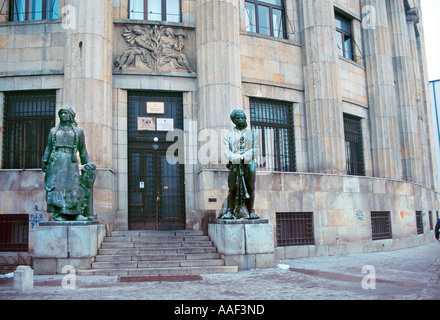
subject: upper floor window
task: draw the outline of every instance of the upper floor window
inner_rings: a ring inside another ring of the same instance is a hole
[[[285,38],[285,22],[283,2],[282,0],[246,0],[245,4],[246,6],[246,31],[262,34],[279,38]]]
[[[55,19],[59,19],[59,0],[12,0],[10,4],[11,21],[38,20]]]
[[[351,28],[351,20],[344,16],[338,13],[335,13],[336,32],[338,52],[339,56],[352,60],[353,60],[353,44]]]
[[[181,22],[181,11],[180,0],[129,0],[129,19],[159,21],[177,22]]]

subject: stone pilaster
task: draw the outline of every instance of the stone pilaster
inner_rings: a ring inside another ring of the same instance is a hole
[[[426,59],[425,44],[423,22],[420,0],[416,0],[412,3],[408,3],[415,6],[406,10],[406,15],[411,46],[413,63],[416,67],[417,89],[417,104],[419,119],[419,130],[421,141],[421,146],[422,154],[421,158],[422,164],[422,182],[428,187],[439,190],[438,176],[437,172],[438,160],[435,153],[435,146],[434,129],[431,123],[431,119],[433,119],[433,115],[431,107],[430,96],[428,85],[428,75]]]
[[[391,36],[396,94],[396,100],[400,123],[401,156],[402,162],[403,179],[412,182],[422,182],[421,139],[418,127],[417,96],[417,78],[415,75],[416,67],[411,57],[411,46],[404,3],[403,1],[388,1],[388,11],[391,23]]]
[[[221,130],[232,126],[229,116],[232,110],[236,108],[242,108],[243,102],[241,80],[239,37],[239,0],[196,0],[197,12],[197,55],[198,85],[198,107],[199,129],[215,129],[220,137]],[[221,158],[221,147],[217,155]]]
[[[209,220],[213,212],[208,209],[220,209],[226,195],[216,190],[215,182],[221,179],[225,179],[220,171],[226,169],[223,161],[222,136],[223,130],[233,127],[229,115],[234,108],[243,108],[243,101],[241,79],[240,44],[239,38],[240,32],[239,7],[240,0],[196,0],[196,29],[198,84],[197,92],[198,98],[196,110],[194,114],[197,119],[198,138],[204,140],[198,142],[197,164],[194,168],[195,174],[195,188],[194,192],[196,214],[201,222]],[[208,198],[217,199],[215,203],[209,203]]]
[[[399,126],[396,102],[392,53],[388,23],[386,13],[387,12],[385,0],[361,0],[361,8],[371,8],[371,11],[365,11],[363,19],[368,19],[372,14],[375,18],[373,23],[363,25],[362,32],[364,43],[364,53],[367,79],[367,84],[371,133],[371,145],[373,165],[373,176],[377,177],[401,179],[402,175],[402,168],[400,152]]]
[[[99,168],[112,168],[112,162],[112,46],[112,5],[110,0],[95,1],[79,0],[66,0],[66,6],[69,19],[64,25],[66,34],[63,101],[63,105],[71,106],[76,112],[79,125],[85,132],[87,148],[91,159]]]
[[[345,163],[343,118],[342,105],[340,97],[338,57],[335,30],[333,1],[323,0],[307,0],[299,2],[299,11],[304,20],[302,33],[303,45],[303,62],[307,133],[309,168],[310,172],[316,172],[342,174],[346,173]]]

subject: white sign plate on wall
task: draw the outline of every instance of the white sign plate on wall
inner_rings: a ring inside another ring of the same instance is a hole
[[[150,114],[164,114],[165,112],[165,106],[164,108],[165,103],[163,102],[147,102],[146,105],[147,113]]]
[[[157,118],[157,131],[174,131],[174,119],[164,118]]]

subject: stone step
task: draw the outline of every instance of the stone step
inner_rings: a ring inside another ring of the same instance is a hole
[[[115,269],[97,269],[81,270],[77,270],[77,275],[82,276],[152,276],[173,276],[196,275],[204,274],[227,273],[231,273],[238,272],[238,266],[201,266],[199,267],[177,267],[155,268],[137,268]]]
[[[182,253],[180,254],[150,254],[128,255],[97,255],[95,258],[95,262],[100,262],[123,261],[150,261],[183,260],[195,260],[216,259],[220,259],[221,257],[220,253],[216,253],[186,254]]]
[[[103,242],[101,247],[102,249],[121,248],[163,248],[186,247],[209,247],[214,245],[211,241],[165,241],[167,242],[161,241],[156,241],[138,242],[140,241],[132,242],[127,242],[121,241],[123,242]]]
[[[143,236],[133,236],[135,237],[127,236],[116,236],[106,237],[103,242],[147,242],[176,241],[210,241],[210,240],[209,236],[205,236],[201,235],[202,236],[185,236],[165,237]]]
[[[123,261],[101,262],[94,262],[91,269],[122,269],[145,268],[159,268],[182,267],[190,267],[213,266],[224,266],[224,261],[221,259],[208,259],[204,260],[173,260],[151,261]]]
[[[238,266],[226,266],[224,261],[209,237],[204,235],[202,231],[194,230],[174,230],[172,231],[113,231],[110,237],[105,238],[92,264],[92,268],[88,270],[78,270],[78,275],[106,275],[129,276],[172,276],[195,275],[206,273],[215,273],[238,272]]]
[[[101,255],[131,255],[154,254],[186,254],[192,253],[196,254],[209,253],[214,253],[218,251],[215,247],[211,246],[212,247],[181,247],[159,248],[105,248],[99,249],[98,254]]]
[[[154,237],[159,238],[176,237],[199,236],[204,236],[203,231],[199,230],[156,230],[141,231],[133,230],[126,231],[112,231],[111,235],[112,237],[116,236],[123,237]]]

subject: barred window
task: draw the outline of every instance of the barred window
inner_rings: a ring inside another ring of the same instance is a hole
[[[313,213],[309,212],[298,212],[294,213],[276,213],[277,246],[312,245],[315,243],[314,238],[314,234]]]
[[[363,147],[362,134],[361,123],[361,119],[357,117],[345,114],[344,115],[344,124],[345,142],[346,164],[347,175],[353,175],[364,176],[365,174],[364,164]]]
[[[256,33],[262,34],[279,38],[286,38],[285,27],[285,20],[283,2],[282,0],[246,0],[245,5],[246,15],[245,19],[246,25],[246,31]]]
[[[372,236],[372,240],[391,239],[392,237],[391,221],[390,216],[390,212],[371,212],[371,218]]]
[[[11,0],[10,3],[10,20],[13,21],[38,20],[55,19],[59,19],[59,0]]]
[[[29,220],[29,216],[26,214],[2,214],[0,217],[0,252],[10,251],[13,252],[19,252],[28,251]]]
[[[2,169],[29,169],[42,167],[42,159],[48,136],[50,129],[55,126],[56,93],[53,89],[49,91],[18,91],[10,93],[5,93],[4,122]]]
[[[417,234],[423,234],[424,230],[423,229],[423,215],[422,211],[416,211],[416,222]]]
[[[290,172],[294,172],[296,168],[294,137],[293,110],[291,103],[260,99],[251,99],[250,103],[251,125],[253,129],[257,130],[260,138],[260,156],[257,162],[259,167],[277,171]]]
[[[129,19],[159,21],[177,22],[181,22],[181,7],[180,0],[129,0]]]

